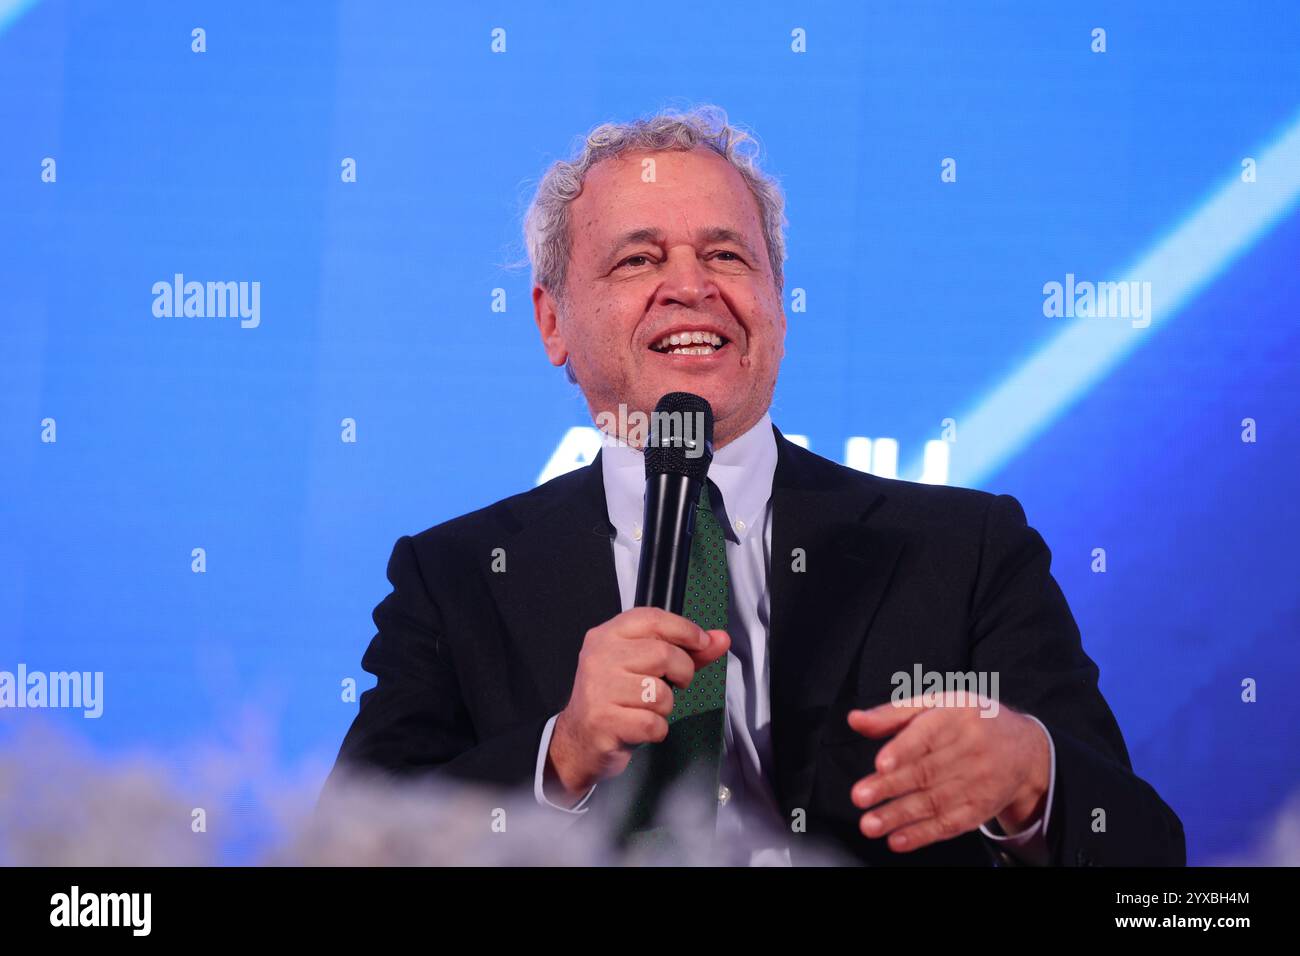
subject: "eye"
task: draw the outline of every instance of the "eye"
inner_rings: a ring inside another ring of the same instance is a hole
[[[649,257],[644,254],[635,254],[621,261],[616,268],[620,268],[626,265],[631,265],[634,267],[647,261]],[[643,260],[639,263],[635,262],[634,260]]]
[[[733,261],[742,262],[744,261],[739,254],[729,250],[720,250],[715,257],[728,256],[733,257],[727,261]]]

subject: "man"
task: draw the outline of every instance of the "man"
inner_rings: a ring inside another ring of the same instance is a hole
[[[375,610],[376,634],[362,665],[378,677],[344,742],[339,762],[533,789],[538,802],[580,819],[617,787],[635,754],[665,744],[696,676],[725,669],[725,711],[710,814],[719,844],[749,845],[749,863],[800,863],[814,841],[827,841],[866,863],[1184,864],[1185,848],[1180,820],[1133,770],[1064,598],[1049,573],[1050,553],[1011,497],[881,479],[837,465],[786,441],[767,416],[784,350],[782,197],[717,110],[707,109],[594,130],[580,155],[547,171],[525,221],[537,325],[547,357],[577,383],[608,440],[594,463],[522,494],[397,542],[387,571],[394,590]],[[707,398],[715,414],[715,454],[701,508],[726,569],[717,584],[727,610],[724,629],[658,610],[631,608],[638,559],[644,473],[635,439],[616,426],[675,390]],[[897,692],[909,674],[975,674],[998,698]]]

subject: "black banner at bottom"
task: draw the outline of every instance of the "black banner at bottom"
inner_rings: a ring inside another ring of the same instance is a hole
[[[988,939],[987,934],[1067,938],[1077,934],[1196,934],[1221,940],[1260,928],[1282,929],[1288,922],[1282,911],[1295,883],[1296,870],[1219,868],[1079,870],[977,869],[346,869],[230,868],[194,869],[42,869],[0,869],[0,914],[8,939],[75,934],[80,944],[141,939],[211,942],[287,937],[299,942],[380,939],[395,931],[422,934],[435,945],[437,932],[467,932],[486,942],[596,941],[596,926],[615,919],[631,933],[677,933],[707,926],[701,938],[735,943],[777,927],[807,932],[845,931],[861,939]]]

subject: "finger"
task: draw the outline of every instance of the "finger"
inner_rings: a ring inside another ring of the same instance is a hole
[[[888,838],[888,845],[894,852],[910,852],[934,843],[955,838],[963,833],[977,829],[986,819],[973,804],[966,802],[953,805],[931,817],[903,827],[891,833]]]
[[[944,783],[960,765],[960,748],[947,747],[929,753],[911,762],[901,765],[891,772],[877,772],[866,776],[855,783],[851,789],[850,797],[855,806],[864,809],[905,794]]]
[[[618,707],[611,721],[611,730],[623,747],[633,747],[643,743],[658,743],[666,738],[669,730],[668,718],[650,709],[639,707]]]
[[[673,687],[658,676],[639,674],[632,674],[627,684],[627,691],[613,702],[624,706],[646,708],[666,717],[671,713],[674,701]]]
[[[615,633],[623,637],[634,639],[656,638],[691,651],[709,648],[711,643],[708,635],[700,626],[686,618],[657,608],[641,607],[627,611],[616,619]]]
[[[909,722],[924,713],[926,709],[918,697],[903,701],[897,702],[890,701],[873,708],[851,710],[848,715],[849,726],[858,733],[871,738],[879,738],[895,733]]]
[[[875,764],[878,771],[886,773],[916,761],[927,754],[944,748],[956,740],[960,730],[960,716],[953,711],[932,710],[915,719],[881,748],[876,757]]]
[[[691,681],[696,671],[694,660],[685,650],[666,642],[654,640],[630,643],[624,666],[638,677],[663,677],[674,687],[686,687]]]
[[[864,835],[873,838],[879,838],[903,827],[934,817],[949,814],[964,801],[967,790],[960,782],[949,782],[944,784],[908,793],[869,810],[860,817],[859,828]]]

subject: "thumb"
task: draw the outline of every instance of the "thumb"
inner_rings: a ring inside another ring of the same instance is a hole
[[[706,631],[709,638],[709,644],[692,654],[698,670],[724,656],[730,647],[730,636],[725,630],[715,629]]]

